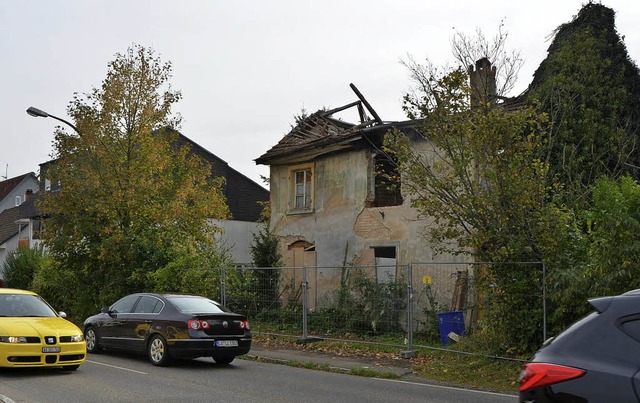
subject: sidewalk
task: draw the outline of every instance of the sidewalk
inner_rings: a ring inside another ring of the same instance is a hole
[[[293,348],[283,348],[276,346],[266,346],[254,342],[247,357],[260,361],[287,364],[295,363],[299,365],[310,364],[327,368],[332,371],[344,373],[352,373],[359,370],[364,370],[369,373],[374,372],[378,373],[379,377],[399,379],[415,382],[426,383],[435,383],[421,377],[411,370],[411,360],[402,358],[394,359],[363,356],[343,356],[310,350]]]

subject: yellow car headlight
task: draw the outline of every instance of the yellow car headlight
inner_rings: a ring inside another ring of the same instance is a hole
[[[75,335],[70,337],[70,341],[73,342],[80,342],[84,341],[84,337],[81,333],[80,335]]]
[[[22,336],[0,336],[0,342],[7,343],[27,343],[27,338]]]

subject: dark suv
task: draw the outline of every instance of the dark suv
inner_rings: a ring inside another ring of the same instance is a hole
[[[521,402],[638,402],[640,389],[640,290],[634,290],[618,296],[597,298],[588,301],[596,310],[572,325],[559,335],[547,341],[521,371],[519,386]]]

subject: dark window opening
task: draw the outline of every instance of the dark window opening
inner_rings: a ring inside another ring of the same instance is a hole
[[[395,259],[396,257],[396,248],[394,247],[374,247],[374,251],[376,259],[377,258],[386,258]]]
[[[397,169],[396,163],[390,159],[386,154],[379,154],[375,156],[374,189],[374,198],[373,207],[395,206],[403,204],[401,192],[401,186],[400,175]]]
[[[32,239],[37,240],[41,239],[42,224],[40,220],[39,219],[36,219],[32,220]]]
[[[376,268],[376,275],[378,283],[396,282],[397,272],[396,248],[392,246],[390,247],[373,247],[374,251]]]

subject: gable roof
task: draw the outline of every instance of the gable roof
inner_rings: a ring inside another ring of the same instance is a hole
[[[3,210],[0,214],[0,245],[1,245],[13,237],[18,233],[18,227],[16,222],[20,217],[19,205],[18,206]]]
[[[253,222],[257,222],[261,217],[263,207],[259,202],[269,202],[269,191],[257,183],[231,167],[228,163],[174,129],[165,129],[170,130],[178,134],[177,144],[180,148],[185,145],[189,146],[191,151],[206,161],[211,165],[211,172],[214,177],[224,177],[223,192],[228,205],[232,220]]]
[[[37,192],[34,196],[29,198],[25,202],[18,206],[3,210],[0,214],[0,245],[6,242],[18,234],[18,224],[15,222],[21,219],[26,219],[35,218],[40,215],[35,206],[36,198],[40,196]]]
[[[12,178],[0,182],[0,200],[4,199],[8,195],[21,183],[28,177],[31,176],[37,180],[35,173],[31,172]]]

